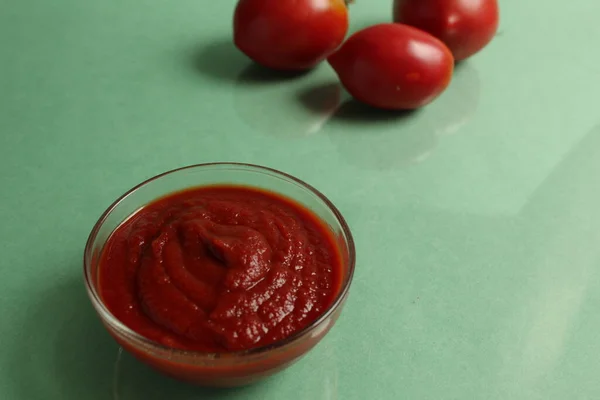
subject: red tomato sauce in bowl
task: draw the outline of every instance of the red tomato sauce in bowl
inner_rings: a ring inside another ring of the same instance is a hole
[[[280,171],[255,165],[236,163],[214,163],[188,166],[158,175],[131,189],[114,202],[103,214],[92,229],[84,250],[84,280],[92,305],[109,333],[127,352],[166,375],[196,384],[217,387],[246,385],[272,375],[294,363],[316,346],[335,324],[347,299],[354,272],[356,255],[351,232],[340,212],[323,194],[304,182]]]
[[[130,329],[147,338],[172,348],[209,352],[241,351],[277,342],[305,328],[329,307],[340,290],[341,278],[341,260],[335,237],[319,218],[303,206],[276,194],[254,188],[239,186],[208,186],[178,192],[154,201],[135,213],[110,236],[100,257],[98,285],[101,297],[109,311]]]

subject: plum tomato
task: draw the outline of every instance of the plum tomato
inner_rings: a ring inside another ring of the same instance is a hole
[[[349,22],[347,6],[345,0],[239,0],[234,15],[234,44],[244,53],[255,62],[269,68],[281,70],[305,70],[315,66],[338,48],[347,34]]]
[[[333,54],[327,59],[338,75],[342,84],[353,97],[362,102],[378,108],[397,110],[404,109],[416,109],[429,103],[442,93],[450,83],[454,66],[454,59],[449,49],[439,40],[424,31],[402,24],[389,23],[371,26],[354,34]]]
[[[451,50],[456,61],[464,60],[483,49],[494,37],[498,26],[499,18],[499,12],[497,0],[394,0],[393,21],[417,27],[429,33],[443,41]]]

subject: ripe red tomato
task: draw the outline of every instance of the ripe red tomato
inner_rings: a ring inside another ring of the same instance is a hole
[[[349,21],[345,0],[239,0],[234,15],[234,43],[240,50],[257,63],[270,68],[282,70],[303,70],[313,67],[328,56],[341,44],[347,33]]]
[[[492,40],[498,27],[499,15],[497,0],[394,0],[394,21],[413,26],[423,30],[442,40],[450,48],[456,61],[465,59],[481,50]]]
[[[414,109],[428,104],[444,91],[451,79],[454,65],[454,60],[450,51],[443,43],[424,31],[402,24],[389,23],[376,25],[355,33],[344,43],[340,49],[327,59],[350,94],[358,100],[378,108],[389,109]]]

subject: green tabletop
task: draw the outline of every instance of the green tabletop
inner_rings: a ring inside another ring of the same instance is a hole
[[[80,0],[0,0],[0,399],[120,399],[300,399],[540,399],[600,399],[600,244],[600,51],[599,1],[501,0],[502,21],[497,37],[487,49],[458,67],[450,89],[434,104],[410,115],[375,112],[350,101],[327,64],[295,79],[276,79],[259,71],[231,45],[231,23],[234,1]],[[315,350],[287,371],[254,386],[233,390],[203,390],[164,378],[123,353],[102,328],[86,296],[82,279],[82,252],[87,235],[103,210],[120,194],[146,178],[179,166],[212,161],[236,161],[262,164],[288,172],[321,189],[340,209],[352,227],[357,246],[357,268],[350,297],[339,323]],[[391,19],[391,0],[359,0],[352,8],[352,30]]]

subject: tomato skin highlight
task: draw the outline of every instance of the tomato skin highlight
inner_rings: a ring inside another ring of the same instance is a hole
[[[393,18],[395,22],[411,25],[427,32],[441,40],[450,48],[456,61],[463,60],[473,55],[481,50],[492,40],[496,33],[499,21],[499,10],[497,0],[394,0]]]
[[[239,0],[234,13],[234,43],[240,50],[255,62],[266,67],[279,70],[299,71],[309,69],[315,66],[338,48],[347,34],[349,23],[348,11],[344,0]]]
[[[390,23],[371,26],[356,33],[347,40],[338,51],[329,57],[328,61],[339,77],[343,85],[350,94],[359,101],[378,108],[394,110],[416,109],[430,103],[444,91],[450,83],[454,66],[454,59],[449,49],[440,41],[427,33],[415,28],[401,24]]]

